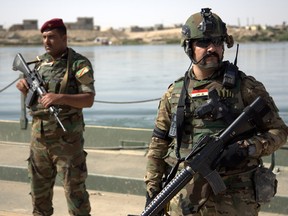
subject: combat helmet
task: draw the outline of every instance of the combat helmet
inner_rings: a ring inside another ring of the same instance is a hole
[[[182,36],[181,41],[181,46],[184,47],[185,52],[189,55],[187,52],[187,46],[190,46],[191,41],[198,39],[205,38],[207,38],[222,37],[224,42],[226,42],[228,48],[232,47],[234,43],[233,37],[232,36],[227,34],[227,30],[226,25],[217,14],[213,13],[212,13],[210,8],[202,8],[200,12],[194,14],[189,17],[184,25],[183,25],[181,33]]]

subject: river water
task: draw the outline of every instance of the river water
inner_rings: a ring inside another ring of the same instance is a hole
[[[89,58],[94,67],[96,80],[95,85],[97,93],[93,107],[84,110],[86,124],[92,125],[133,127],[144,128],[153,128],[154,120],[157,110],[158,100],[173,81],[183,75],[189,66],[189,60],[182,48],[178,45],[137,45],[133,46],[76,46],[72,48]],[[270,94],[274,99],[280,111],[280,115],[288,124],[288,95],[286,90],[288,78],[287,70],[288,66],[288,42],[281,43],[254,43],[240,44],[238,59],[238,67],[247,74],[253,75],[257,79],[263,83]],[[20,71],[12,71],[12,65],[14,58],[17,53],[21,53],[26,61],[33,60],[36,55],[41,55],[44,51],[42,46],[24,47],[19,46],[17,47],[0,47],[0,120],[19,120],[20,116],[20,94],[16,88],[15,83],[6,89],[3,89],[19,77]],[[236,50],[236,45],[231,49],[226,49],[224,60],[234,61]]]

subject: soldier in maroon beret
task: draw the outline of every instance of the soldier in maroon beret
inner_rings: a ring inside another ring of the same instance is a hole
[[[33,206],[33,216],[43,215],[48,216],[52,215],[54,210],[52,201],[53,195],[53,187],[55,183],[56,175],[60,176],[64,189],[70,215],[75,215],[90,216],[91,209],[89,199],[89,195],[86,189],[86,179],[88,175],[86,163],[86,157],[87,153],[84,150],[84,142],[83,135],[84,127],[83,108],[87,108],[93,105],[95,95],[93,70],[91,62],[85,57],[67,46],[67,35],[66,28],[62,19],[56,18],[44,23],[40,30],[42,34],[42,40],[46,53],[37,57],[38,62],[35,64],[35,68],[45,82],[46,93],[33,103],[30,108],[30,113],[32,117],[32,136],[30,148],[30,156],[28,160],[28,167],[31,186],[31,194]],[[47,110],[51,105],[56,106],[61,110],[58,116],[67,132],[65,132],[54,118],[51,118]],[[25,79],[21,79],[15,86],[26,96],[29,88]]]

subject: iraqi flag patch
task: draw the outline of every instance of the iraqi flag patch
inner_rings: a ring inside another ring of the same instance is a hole
[[[208,98],[208,89],[203,89],[199,90],[192,90],[191,95],[192,98],[206,98],[204,97]]]

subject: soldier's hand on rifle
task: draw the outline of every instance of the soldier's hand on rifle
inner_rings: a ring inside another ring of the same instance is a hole
[[[16,85],[17,89],[23,93],[25,95],[27,95],[29,88],[27,81],[23,78],[19,80]]]
[[[40,103],[46,108],[47,108],[52,105],[55,105],[60,104],[60,100],[61,96],[60,94],[48,93],[44,93],[40,99]]]
[[[221,167],[226,167],[231,168],[235,167],[248,157],[248,146],[243,143],[246,141],[240,141],[235,143],[234,143],[227,146],[224,150],[221,156],[220,163],[219,163]]]

